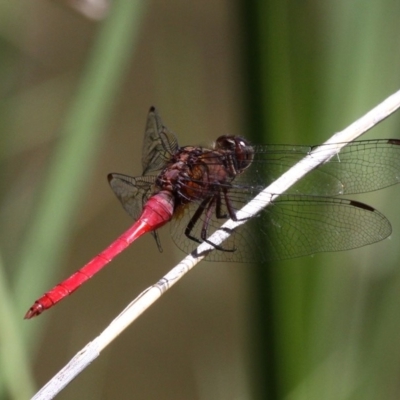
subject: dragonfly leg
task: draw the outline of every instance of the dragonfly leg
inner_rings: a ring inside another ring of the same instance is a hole
[[[206,208],[208,202],[209,203],[210,202],[210,198],[208,198],[204,200],[203,201],[198,208],[190,220],[185,230],[185,235],[190,239],[198,243],[202,243],[202,241],[196,237],[191,235],[191,233],[196,224]]]
[[[228,195],[228,192],[226,188],[223,189],[224,197],[229,216],[233,221],[237,221],[236,212],[234,209],[230,199]]]
[[[236,215],[236,212],[228,195],[227,189],[224,189],[223,192],[226,205],[229,215],[230,218],[234,221],[245,221],[249,219],[248,217],[238,219]]]
[[[207,239],[208,228],[212,213],[216,210],[217,204],[221,202],[219,195],[206,199],[202,202],[189,222],[185,230],[185,235],[190,239],[198,243],[206,242],[211,245],[216,249],[222,251],[229,252],[235,252],[237,248],[227,249],[221,246],[215,244]],[[201,231],[201,240],[191,234],[191,232],[199,220],[201,216],[205,211],[205,219]],[[226,218],[220,212],[220,208],[221,204],[219,204],[218,218]]]
[[[161,243],[157,230],[153,231],[151,233],[155,240],[159,251],[161,254],[163,251],[163,247],[162,249]]]
[[[219,219],[226,219],[228,218],[228,214],[226,213],[222,214],[221,209],[222,208],[221,195],[219,194],[217,195],[216,204],[216,217]]]
[[[229,249],[222,246],[215,244],[207,239],[209,223],[211,219],[211,216],[215,209],[216,214],[217,218],[224,218],[228,217],[221,214],[221,197],[219,192],[217,195],[212,198],[208,205],[205,218],[201,232],[201,237],[203,241],[213,246],[215,249],[226,252],[232,252],[236,251],[236,247]]]

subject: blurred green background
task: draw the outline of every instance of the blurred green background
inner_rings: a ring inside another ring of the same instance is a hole
[[[178,135],[181,144],[209,144],[221,134],[239,134],[261,143],[317,144],[348,125],[400,87],[400,3],[391,1],[228,1],[220,0],[196,2],[129,1],[97,2],[2,0],[0,6],[0,126],[1,133],[0,282],[0,399],[26,399],[47,381],[79,350],[96,336],[131,299],[163,275],[184,256],[170,241],[167,227],[160,233],[165,253],[158,253],[152,236],[142,238],[78,292],[36,320],[23,321],[23,315],[34,300],[97,254],[132,223],[107,185],[106,173],[119,172],[134,175],[141,173],[141,149],[147,110],[156,104],[166,125]],[[392,239],[358,250],[302,258],[260,268],[244,264],[201,263],[134,324],[57,398],[99,399],[398,399],[400,395],[400,268],[399,261],[400,220],[397,204],[400,188],[394,187],[371,194],[353,197],[376,207],[393,222]],[[399,137],[400,117],[396,114],[364,137]]]

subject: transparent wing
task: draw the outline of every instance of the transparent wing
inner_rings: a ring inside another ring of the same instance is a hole
[[[238,228],[222,246],[226,251],[214,250],[205,259],[211,261],[225,261],[250,262],[288,259],[323,252],[347,250],[370,244],[382,240],[391,234],[391,226],[386,217],[371,207],[359,202],[343,199],[295,195],[282,195],[268,207],[257,216]],[[184,236],[184,231],[191,217],[196,211],[200,204],[191,203],[181,210],[171,224],[172,237],[177,246],[186,253],[192,252],[199,244]],[[207,237],[217,230],[227,218],[218,218],[214,212],[209,222]],[[242,193],[237,194],[233,190],[230,199],[236,210],[244,206]],[[205,213],[204,212],[192,231],[192,235],[200,239],[202,229],[205,219]],[[224,203],[221,214],[227,213]]]
[[[382,140],[371,140],[351,142],[334,157],[317,168],[289,189],[288,193],[330,196],[334,196],[342,194],[349,194],[362,193],[381,189],[400,182],[400,140],[394,139],[386,139]],[[246,186],[266,186],[274,181],[311,151],[315,146],[268,145],[266,146],[254,146],[255,150],[254,160],[251,166],[237,179],[235,183],[243,182]],[[324,146],[320,146],[322,152]]]
[[[175,135],[164,126],[160,117],[157,111],[154,107],[151,107],[148,115],[145,134],[142,151],[142,161],[143,175],[153,174],[163,168],[171,157],[178,149],[178,143]]]
[[[124,208],[132,218],[136,221],[139,217],[142,211],[144,205],[153,193],[154,189],[155,176],[151,176],[133,177],[116,173],[108,174],[108,179],[111,187]],[[161,244],[158,236],[157,231],[151,231],[152,234],[156,241],[159,251],[162,252]]]
[[[144,205],[152,194],[155,178],[154,176],[138,177],[133,177],[121,174],[113,173],[108,176],[109,183],[112,189],[121,203],[123,207],[134,220],[137,220],[141,213]]]

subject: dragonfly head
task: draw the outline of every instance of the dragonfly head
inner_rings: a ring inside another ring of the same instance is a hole
[[[250,145],[248,141],[242,137],[238,136],[232,136],[224,135],[217,139],[214,146],[215,150],[222,150],[231,153],[231,159],[235,168],[236,175],[241,173],[250,166],[253,160],[254,156],[254,148]]]

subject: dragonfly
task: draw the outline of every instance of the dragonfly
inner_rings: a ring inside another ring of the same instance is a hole
[[[211,147],[189,146],[179,147],[176,135],[164,125],[156,109],[151,107],[148,115],[142,151],[142,176],[136,177],[115,173],[108,174],[109,184],[126,211],[136,222],[108,247],[68,278],[36,300],[25,315],[26,320],[37,316],[73,292],[111,261],[117,255],[144,234],[151,233],[162,251],[157,229],[170,222],[172,240],[184,252],[191,253],[204,241],[212,245],[213,251],[207,254],[206,260],[215,261],[259,262],[288,259],[317,253],[347,250],[371,244],[387,238],[392,232],[391,224],[384,215],[369,205],[337,196],[374,191],[398,183],[400,179],[400,139],[367,140],[350,142],[337,155],[318,167],[277,198],[266,208],[234,231],[226,241],[218,245],[206,239],[228,219],[237,220],[236,213],[262,190],[305,156],[310,155],[315,146],[289,145],[253,145],[244,137],[224,135],[219,137]]]

